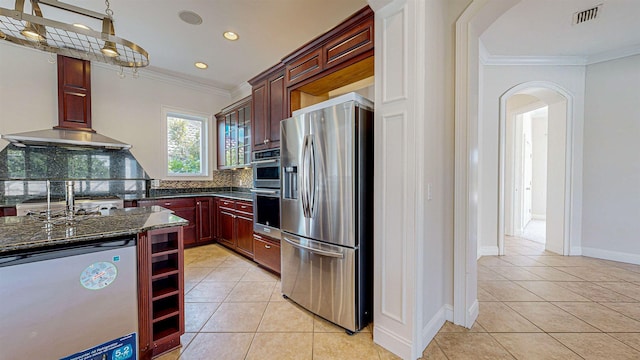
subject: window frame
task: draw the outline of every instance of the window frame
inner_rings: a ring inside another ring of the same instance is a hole
[[[212,115],[191,110],[167,106],[162,106],[161,128],[162,146],[162,160],[163,171],[162,169],[163,178],[169,180],[211,180],[210,148],[210,142],[211,136],[210,132]],[[202,123],[201,134],[201,144],[200,148],[201,154],[201,172],[197,174],[178,174],[169,172],[168,163],[169,163],[168,144],[168,116],[203,122]]]

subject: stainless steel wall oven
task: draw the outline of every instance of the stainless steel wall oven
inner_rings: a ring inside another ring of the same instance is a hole
[[[278,149],[255,152],[252,155],[252,159],[254,188],[280,188],[280,150]]]
[[[273,149],[253,153],[253,187],[250,191],[253,193],[254,225],[254,232],[278,239],[280,238],[280,149]]]

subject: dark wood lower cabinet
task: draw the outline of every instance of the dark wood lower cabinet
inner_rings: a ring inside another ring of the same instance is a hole
[[[163,229],[153,230],[138,234],[138,299],[139,347],[140,359],[148,359],[180,346],[180,336],[185,332],[184,319],[184,263],[183,230],[181,226]]]
[[[219,208],[218,222],[219,230],[219,236],[218,240],[222,244],[235,249],[236,245],[236,241],[234,231],[234,219],[235,215],[233,210],[228,209],[224,208]]]
[[[196,217],[197,243],[207,243],[214,240],[214,222],[213,220],[214,202],[212,197],[198,197],[196,200]]]
[[[5,208],[0,208],[0,217],[7,216],[16,216],[16,208],[14,207],[3,207]]]
[[[242,253],[252,258],[254,253],[253,238],[253,219],[252,214],[237,212],[236,219],[236,227],[237,251]]]
[[[250,201],[232,200],[224,198],[217,198],[216,201],[218,232],[218,242],[248,257],[253,258],[253,241],[252,237],[253,231],[253,205]]]
[[[185,226],[183,231],[184,237],[184,246],[193,246],[213,242],[215,237],[214,228],[215,230],[214,201],[212,197],[186,197],[182,198],[146,199],[136,201],[138,206],[160,206],[172,210],[178,216],[189,221],[189,225]]]
[[[271,238],[260,234],[253,234],[254,250],[254,261],[280,275],[281,269],[280,240]]]

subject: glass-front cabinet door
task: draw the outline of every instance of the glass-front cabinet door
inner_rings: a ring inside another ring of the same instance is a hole
[[[226,169],[250,166],[251,156],[251,98],[248,97],[224,109],[216,117],[218,124],[218,132],[223,131],[225,134],[218,134],[218,169]]]

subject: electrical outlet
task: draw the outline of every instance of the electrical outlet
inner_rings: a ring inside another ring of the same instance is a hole
[[[154,187],[159,187],[160,185],[160,180],[158,179],[152,179],[151,182],[151,186]]]

